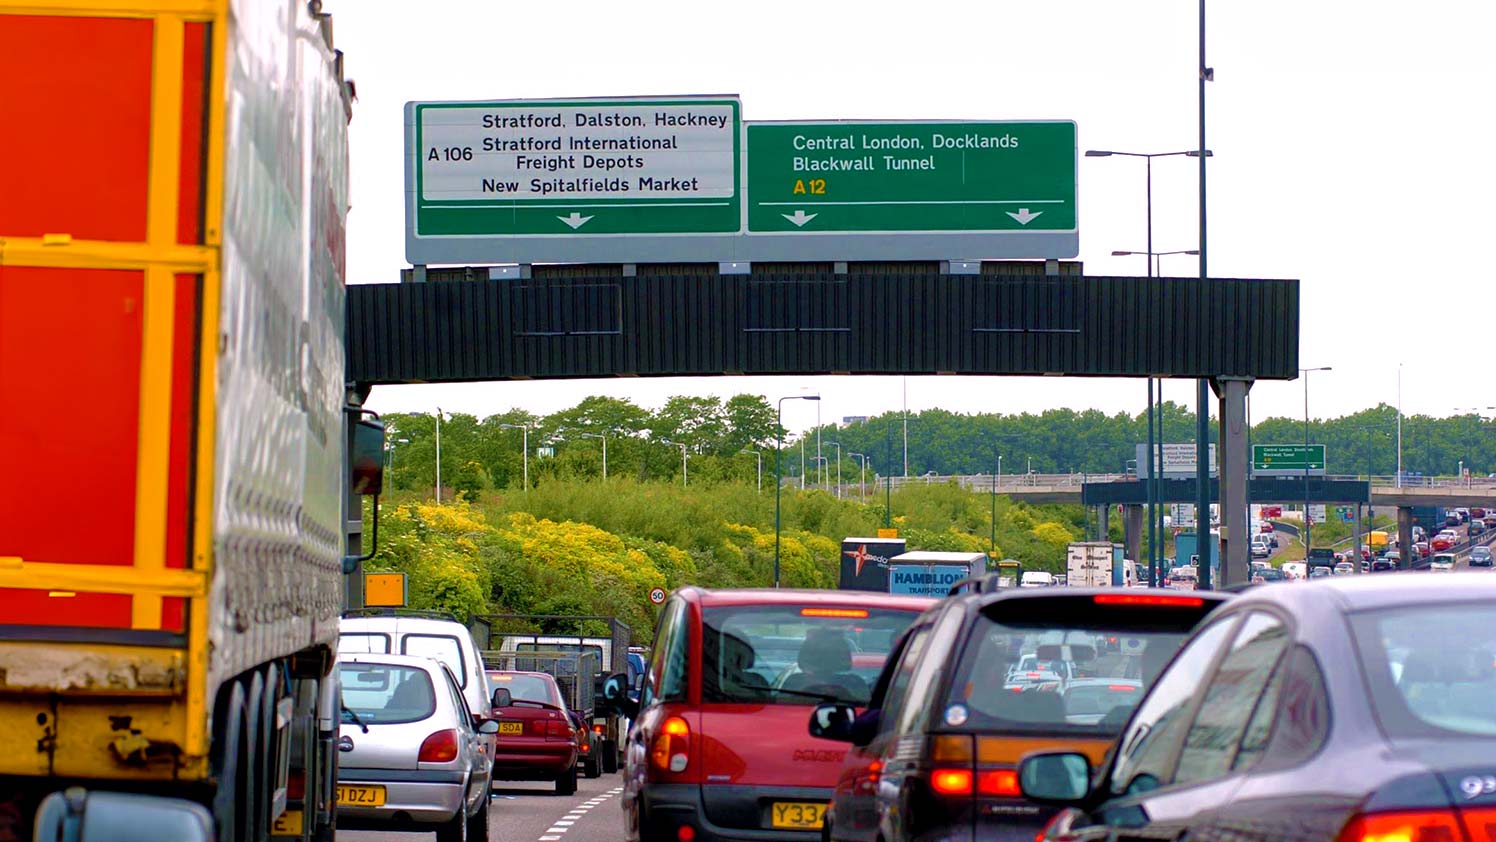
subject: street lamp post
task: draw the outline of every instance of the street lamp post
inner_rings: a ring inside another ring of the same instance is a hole
[[[834,446],[837,450],[837,470],[836,474],[837,480],[837,495],[839,500],[842,496],[842,475],[841,464],[842,448],[841,444],[838,440],[837,442],[827,442],[827,446]],[[829,474],[829,465],[828,467],[828,476]]]
[[[602,433],[580,433],[581,437],[586,438],[593,438],[600,439],[602,443],[602,479],[604,483],[607,481],[608,472],[607,463],[607,430]]]
[[[663,438],[658,441],[663,444],[680,447],[682,454],[682,474],[683,488],[687,487],[687,445],[675,442]]]
[[[820,395],[797,395],[780,398],[777,405],[778,411],[776,430],[775,473],[775,549],[773,586],[777,589],[780,585],[781,530],[781,457],[783,446],[783,427],[782,422],[783,402],[796,399],[816,401],[819,405]],[[804,438],[802,435],[802,489],[804,479],[803,444]]]
[[[1157,585],[1157,571],[1162,559],[1162,548],[1159,541],[1163,536],[1162,511],[1158,498],[1161,492],[1160,478],[1156,476],[1152,468],[1155,462],[1152,440],[1155,422],[1155,409],[1154,402],[1155,378],[1148,378],[1147,391],[1147,420],[1149,431],[1150,478],[1146,486],[1147,507],[1149,522],[1149,554],[1150,586]],[[1154,277],[1154,259],[1162,254],[1201,254],[1199,249],[1158,253],[1154,251],[1152,232],[1151,187],[1151,166],[1153,158],[1181,156],[1203,158],[1213,156],[1212,151],[1203,148],[1203,141],[1200,149],[1160,153],[1142,153],[1105,150],[1086,150],[1085,157],[1110,157],[1115,156],[1141,158],[1145,160],[1146,252],[1112,252],[1118,256],[1140,253],[1147,258],[1148,278]],[[1207,513],[1206,521],[1208,534],[1208,490],[1204,488],[1208,469],[1200,473],[1202,509]],[[1202,443],[1199,447],[1199,464],[1204,465],[1209,445]],[[1162,426],[1160,417],[1158,449],[1161,453],[1156,462],[1161,465],[1162,437]],[[1209,584],[1208,568],[1202,568],[1205,584]],[[1161,405],[1161,380],[1157,385]],[[1205,411],[1202,397],[1201,412]]]
[[[437,407],[437,505],[441,505],[441,407]]]
[[[848,457],[859,458],[859,499],[865,498],[865,487],[866,455],[860,452],[848,451]]]
[[[530,427],[527,425],[520,425],[500,423],[500,429],[510,430],[517,429],[522,431],[522,454],[523,476],[523,490],[527,495],[529,486],[528,475],[528,434]]]
[[[751,449],[744,449],[742,453],[750,453],[755,455],[757,460],[757,489],[761,494],[762,474],[762,451]]]
[[[1307,577],[1309,570],[1309,556],[1312,545],[1312,520],[1310,516],[1309,469],[1306,461],[1304,472],[1304,527],[1306,563],[1305,573]],[[1310,443],[1309,422],[1310,424],[1309,407],[1308,373],[1318,371],[1332,371],[1333,367],[1320,367],[1300,369],[1304,379],[1304,443],[1307,449]]]
[[[1150,258],[1150,278],[1154,275],[1162,276],[1161,263],[1161,256],[1178,255],[1199,255],[1198,249],[1190,249],[1186,250],[1176,250],[1159,252],[1145,251],[1113,250],[1111,256],[1145,256]]]

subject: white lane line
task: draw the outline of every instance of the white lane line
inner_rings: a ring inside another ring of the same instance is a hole
[[[568,829],[564,827],[553,826],[546,831],[545,832],[549,834],[556,834],[565,833]]]
[[[556,842],[562,838],[561,836],[557,835],[548,835],[539,837],[539,842]]]

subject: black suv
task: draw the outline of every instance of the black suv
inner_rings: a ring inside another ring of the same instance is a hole
[[[1055,811],[1021,797],[1016,772],[1019,761],[1030,752],[1062,748],[1082,752],[1098,764],[1136,704],[1191,631],[1227,594],[1206,592],[1067,587],[956,594],[929,609],[905,633],[886,662],[866,710],[859,716],[848,704],[821,704],[808,723],[811,735],[850,743],[825,820],[825,839],[862,842],[908,842],[919,839],[1031,840]]]

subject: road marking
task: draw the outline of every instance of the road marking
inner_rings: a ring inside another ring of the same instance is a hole
[[[565,833],[567,829],[564,827],[554,826],[547,829],[546,833]]]
[[[551,835],[547,836],[543,836],[539,837],[539,842],[556,842],[562,838],[561,836],[557,835]]]

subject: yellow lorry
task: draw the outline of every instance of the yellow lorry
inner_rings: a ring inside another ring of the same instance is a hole
[[[195,804],[219,841],[265,839],[275,829],[306,840],[332,838],[339,695],[332,667],[344,590],[346,501],[352,429],[380,448],[381,432],[347,411],[343,373],[344,227],[348,203],[347,130],[352,98],[326,14],[300,0],[158,0],[142,3],[0,0],[0,409],[7,479],[0,489],[0,837],[31,838],[26,825],[45,796],[66,786],[161,796]],[[377,489],[378,456],[362,455],[362,481]]]

